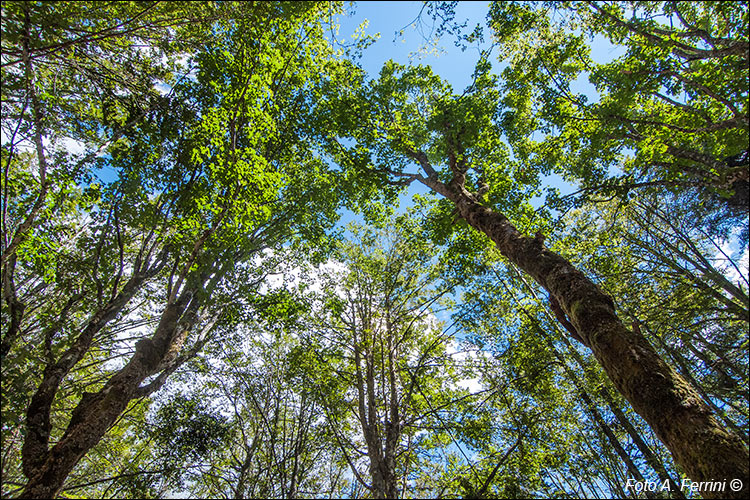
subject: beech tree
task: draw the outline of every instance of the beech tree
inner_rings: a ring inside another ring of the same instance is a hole
[[[6,238],[4,278],[9,283],[20,256],[31,280],[5,288],[38,301],[37,315],[23,317],[23,308],[8,294],[5,303],[14,319],[3,339],[10,346],[23,336],[24,347],[8,354],[21,358],[38,346],[43,362],[38,381],[16,380],[23,385],[34,383],[26,414],[22,452],[23,472],[28,480],[21,497],[55,497],[74,466],[97,443],[133,400],[144,397],[159,389],[176,369],[197,353],[221,324],[224,305],[232,299],[228,282],[256,283],[252,270],[237,267],[266,248],[320,236],[334,209],[331,197],[318,197],[317,192],[332,190],[332,178],[325,175],[326,167],[314,157],[287,116],[298,113],[305,99],[304,83],[309,76],[319,78],[330,51],[322,36],[322,18],[329,12],[325,6],[266,4],[241,8],[230,20],[205,23],[226,35],[194,57],[197,75],[168,80],[171,90],[164,97],[151,87],[122,119],[106,115],[107,100],[96,112],[105,118],[78,117],[86,126],[95,129],[112,124],[107,119],[129,123],[111,135],[106,156],[84,158],[82,167],[90,173],[94,167],[115,170],[116,180],[88,186],[90,212],[95,223],[70,236],[69,269],[59,257],[54,272],[44,271],[39,285],[38,238],[55,241],[31,216],[20,223],[13,238]],[[129,348],[129,361],[115,369],[100,363],[100,377],[82,392],[62,425],[55,417],[66,380],[101,340],[110,353]],[[12,5],[22,31],[20,52],[27,63],[27,100],[34,101],[34,80],[28,75],[31,4]],[[134,343],[113,342],[113,326],[126,320],[135,299],[155,307],[154,313],[141,306],[134,312],[144,330],[136,331]],[[41,189],[37,197],[46,202],[44,146],[38,143],[45,132],[36,121],[30,129],[35,140]],[[20,199],[3,199],[19,215],[27,194],[17,189]],[[148,71],[146,82],[153,85],[155,75]],[[14,162],[9,154],[6,172]]]
[[[656,189],[662,192],[701,192],[706,203],[721,203],[727,216],[746,218],[748,203],[748,52],[748,6],[746,2],[709,3],[693,2],[494,2],[488,20],[502,57],[510,63],[503,73],[503,125],[515,154],[529,165],[579,182],[586,195],[602,193],[636,196],[640,190]],[[611,50],[619,49],[625,54],[605,63],[596,61],[592,53],[595,36],[612,44]],[[596,89],[594,98],[587,97],[575,80],[587,80]],[[545,133],[541,140],[530,138],[535,130]]]
[[[347,486],[346,465],[312,389],[296,383],[296,349],[299,344],[295,331],[280,332],[278,328],[265,328],[246,312],[234,331],[209,347],[199,359],[193,372],[182,377],[185,386],[191,388],[190,393],[170,397],[161,403],[154,426],[149,432],[160,446],[154,447],[160,455],[157,460],[173,471],[167,478],[171,491],[183,491],[194,497],[262,498],[299,498],[325,495],[330,498],[344,496]],[[267,307],[282,310],[282,302],[277,294],[267,294],[262,301]],[[203,405],[204,419],[196,419],[190,408]],[[287,314],[278,321],[291,322]],[[271,320],[268,310],[261,315]]]
[[[322,277],[322,290],[319,301],[312,302],[316,317],[310,319],[310,330],[301,346],[318,354],[304,356],[307,373],[301,373],[307,386],[318,388],[315,395],[322,404],[339,448],[346,458],[355,477],[376,498],[399,498],[410,489],[406,478],[415,472],[419,430],[432,426],[438,427],[454,420],[451,400],[460,396],[460,390],[451,384],[458,378],[444,352],[451,338],[432,316],[441,304],[441,299],[451,289],[449,284],[440,284],[434,246],[415,235],[415,220],[403,217],[381,231],[353,228],[352,243],[343,244],[340,252],[341,270],[328,273]],[[359,470],[359,456],[367,457],[367,476]]]
[[[489,64],[485,59],[478,64],[473,84],[462,94],[456,94],[426,67],[403,68],[391,62],[386,64],[378,79],[367,83],[352,78],[349,92],[343,92],[340,101],[345,109],[358,110],[359,121],[336,115],[347,127],[340,135],[358,144],[348,148],[339,142],[331,144],[333,153],[349,158],[349,164],[366,172],[375,172],[395,184],[421,183],[451,203],[459,216],[472,228],[488,237],[504,257],[527,273],[549,293],[552,307],[558,308],[571,324],[576,339],[590,348],[616,387],[653,429],[694,481],[720,481],[726,476],[741,478],[746,486],[748,475],[748,452],[740,437],[722,426],[694,388],[663,360],[640,332],[626,326],[617,314],[614,300],[567,260],[545,246],[544,227],[533,236],[525,236],[504,212],[522,189],[514,186],[513,179],[528,183],[538,182],[539,172],[530,172],[522,162],[511,159],[510,152],[500,139],[503,132],[499,91],[496,80],[489,72]],[[358,148],[368,148],[372,156],[363,155]],[[416,165],[419,171],[409,170],[408,165]]]
[[[619,298],[624,314],[691,383],[728,428],[732,429],[747,442],[747,371],[742,350],[748,320],[747,303],[747,274],[738,258],[727,246],[728,238],[710,224],[698,224],[683,215],[693,211],[696,200],[691,196],[669,197],[643,196],[627,205],[606,203],[571,213],[570,235],[557,244],[557,248],[579,262],[610,293]]]

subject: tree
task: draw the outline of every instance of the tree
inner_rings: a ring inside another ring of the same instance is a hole
[[[45,3],[5,2],[2,6],[2,342],[2,494],[26,497],[73,495],[159,497],[174,489],[207,496],[436,496],[625,495],[624,478],[676,481],[684,472],[695,481],[742,479],[747,495],[747,277],[726,246],[747,246],[747,3],[495,3],[488,19],[507,66],[502,80],[491,74],[490,52],[483,53],[470,86],[458,94],[425,67],[387,63],[376,80],[367,81],[355,58],[370,38],[360,36],[353,51],[335,50],[326,33],[339,4],[212,2]],[[336,246],[331,229],[342,205],[395,232],[361,229],[358,240]],[[321,278],[269,291],[269,273],[311,272],[334,248],[345,265]],[[415,181],[433,192],[414,201],[423,218],[390,220],[388,206]],[[481,28],[465,36],[449,2],[424,8],[461,42],[481,37]],[[563,199],[551,188],[545,206],[534,205],[552,172],[579,184],[580,191]],[[434,318],[440,298],[464,292],[464,306],[449,329]],[[611,61],[594,61],[585,40],[602,35],[625,54]],[[459,326],[473,335],[474,354],[461,353],[451,331]],[[571,90],[586,75],[599,93],[593,100]],[[465,379],[483,384],[471,393]],[[673,464],[655,436],[669,448]]]
[[[671,359],[726,425],[747,441],[747,369],[742,361],[748,319],[746,271],[728,249],[731,237],[709,224],[698,224],[683,215],[693,211],[694,199],[684,196],[643,197],[626,205],[615,203],[598,204],[570,214],[569,236],[556,245],[558,249],[579,262],[610,293],[619,298],[621,308],[632,323],[644,333],[666,359]]]
[[[311,387],[296,384],[296,350],[299,345],[296,332],[277,325],[294,323],[295,298],[283,290],[269,291],[261,297],[247,297],[256,303],[245,306],[234,332],[210,346],[195,363],[196,370],[182,377],[182,382],[192,390],[190,394],[168,399],[161,408],[151,433],[157,441],[169,444],[155,448],[162,454],[161,460],[175,472],[168,478],[170,486],[198,497],[255,498],[287,498],[316,497],[326,493],[332,498],[343,496],[346,484],[344,459],[337,450],[336,444]],[[189,436],[189,440],[178,446],[170,444],[176,439],[179,443],[192,424],[182,426],[181,421],[196,421],[189,413],[160,413],[181,400],[191,404],[209,406],[208,413],[216,412],[226,432],[208,449],[202,443],[207,442],[203,430]]]
[[[521,188],[515,187],[511,176],[533,183],[540,173],[530,173],[521,162],[512,160],[500,140],[502,129],[499,110],[499,94],[486,61],[479,61],[473,85],[460,95],[455,95],[426,68],[402,68],[387,62],[378,80],[342,93],[339,102],[348,109],[359,109],[366,119],[357,123],[341,118],[348,127],[340,135],[355,140],[357,145],[348,149],[360,160],[349,163],[371,175],[381,175],[394,184],[418,181],[452,203],[457,213],[471,228],[484,234],[494,243],[501,254],[540,284],[565,314],[582,342],[590,348],[617,388],[669,448],[676,460],[695,481],[721,480],[725,476],[741,478],[744,485],[748,477],[747,450],[738,436],[722,427],[694,389],[665,362],[637,330],[626,328],[616,313],[613,300],[566,259],[546,248],[541,230],[534,237],[524,236],[503,212]],[[347,148],[335,142],[331,148],[346,156]],[[417,164],[422,171],[415,173],[406,170],[408,163]],[[355,148],[369,148],[373,157],[365,157]]]
[[[30,479],[21,496],[54,497],[79,459],[98,442],[133,399],[147,396],[161,387],[169,376],[202,348],[216,329],[222,329],[223,312],[233,293],[227,284],[236,280],[246,286],[256,283],[252,271],[237,266],[269,247],[319,238],[334,215],[333,197],[316,197],[318,191],[332,191],[332,180],[287,116],[298,112],[305,101],[305,85],[326,72],[321,69],[331,54],[320,27],[327,11],[324,6],[256,5],[224,22],[207,25],[223,34],[220,41],[194,57],[199,67],[196,78],[174,79],[169,96],[150,91],[152,104],[129,113],[133,121],[109,146],[107,156],[97,158],[95,166],[114,169],[119,177],[100,189],[91,209],[95,224],[70,238],[74,246],[68,254],[78,267],[74,269],[59,268],[35,294],[24,282],[24,294],[38,297],[43,316],[20,318],[13,327],[43,348],[44,368],[26,410],[26,432],[22,452],[24,474]],[[113,341],[112,328],[124,322],[133,300],[144,300],[156,309],[155,314],[138,307],[140,326],[153,317],[152,330],[136,333],[135,349],[127,363],[115,369],[99,364],[101,376],[90,391],[83,392],[65,425],[52,428],[62,385],[98,343],[115,351],[126,346]],[[101,121],[83,116],[86,125],[97,130]],[[28,263],[29,277],[35,278],[34,261]],[[23,357],[27,344],[11,354]]]
[[[633,419],[616,394],[601,368],[588,352],[580,353],[569,339],[567,320],[560,321],[550,309],[540,287],[531,282],[501,258],[499,262],[490,263],[465,294],[462,307],[466,312],[462,314],[465,329],[476,344],[493,353],[494,363],[482,370],[492,386],[503,387],[502,405],[517,398],[521,403],[513,411],[514,418],[537,419],[541,428],[548,419],[553,420],[552,428],[540,431],[542,443],[535,443],[530,447],[535,451],[543,449],[552,440],[554,452],[539,458],[544,475],[554,488],[580,495],[627,496],[623,488],[628,477],[641,481],[648,480],[671,485],[671,495],[683,499],[680,483],[659,456],[664,450],[660,443],[651,441],[639,418]],[[558,480],[576,476],[578,484]],[[530,442],[537,433],[530,432],[524,442]],[[609,488],[602,493],[595,492],[602,487]],[[653,492],[644,492],[651,498]]]
[[[93,2],[30,4],[26,2],[6,2],[2,8],[2,79],[3,132],[8,141],[3,144],[2,267],[4,304],[13,320],[3,335],[1,355],[6,355],[18,335],[25,305],[16,295],[14,280],[17,252],[27,238],[33,238],[34,228],[46,222],[39,217],[47,217],[76,192],[76,187],[93,182],[92,161],[149,112],[163,104],[155,87],[180,76],[183,67],[177,59],[204,44],[211,23],[243,12],[230,4],[203,5],[199,8],[184,2],[101,5]],[[82,147],[85,154],[76,155],[65,150],[70,143]],[[40,245],[38,237],[19,250],[28,251]],[[25,150],[33,152],[30,158]]]
[[[461,399],[468,395],[455,385],[458,375],[445,351],[450,338],[433,316],[451,285],[439,282],[439,269],[434,246],[415,236],[418,231],[415,219],[403,216],[382,229],[352,228],[354,242],[344,242],[339,253],[340,265],[323,276],[319,298],[312,304],[309,331],[300,347],[309,354],[299,353],[303,385],[320,388],[316,393],[337,442],[358,481],[377,498],[396,498],[408,492],[407,477],[415,472],[419,450],[417,435],[425,429],[442,429],[451,436]],[[366,457],[369,482],[358,468],[359,456]]]

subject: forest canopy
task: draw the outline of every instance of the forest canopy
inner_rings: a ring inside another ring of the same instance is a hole
[[[338,2],[2,2],[2,166],[1,491],[6,498],[747,498],[749,490],[748,233],[750,167],[748,2],[492,1],[482,22],[472,27],[459,16],[458,2],[425,2],[411,26],[432,23],[424,44],[447,43],[479,51],[466,87],[456,88],[429,65],[388,60],[374,74],[365,69],[375,38],[364,23],[348,43],[337,37],[338,24],[357,6]],[[604,61],[594,52],[603,43],[616,55]]]

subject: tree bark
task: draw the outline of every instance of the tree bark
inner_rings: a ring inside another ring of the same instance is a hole
[[[27,412],[26,425],[27,431],[22,450],[22,461],[24,474],[30,479],[46,460],[51,429],[50,413],[53,402],[61,383],[70,371],[87,353],[96,334],[118,314],[138,290],[148,275],[141,273],[135,273],[117,296],[96,312],[76,340],[55,363],[50,363],[45,367],[42,379],[30,402]]]
[[[565,361],[562,355],[556,348],[550,337],[546,334],[534,318],[524,308],[523,311],[536,327],[538,331],[544,338],[549,348],[561,364],[568,379],[576,389],[585,406],[588,410],[598,427],[602,430],[617,454],[621,459],[634,479],[641,482],[646,481],[638,468],[633,462],[629,455],[622,446],[609,425],[599,411],[593,400],[587,393],[578,377],[568,365]],[[649,499],[654,498],[654,494],[646,489],[644,493]]]
[[[13,277],[16,263],[16,255],[11,255],[7,262],[3,263],[2,275],[1,279],[2,283],[3,297],[7,305],[10,318],[10,322],[0,344],[0,360],[3,360],[10,350],[19,334],[26,305],[18,300]]]
[[[167,305],[152,339],[143,339],[137,342],[135,353],[128,363],[108,381],[98,393],[85,393],[72,415],[66,431],[58,443],[47,451],[47,439],[35,441],[33,447],[24,446],[24,473],[30,478],[19,498],[56,498],[69,474],[82,457],[97,444],[137,394],[141,382],[149,376],[157,372],[161,362],[167,354],[178,328],[189,328],[194,320],[194,315],[181,322],[182,317],[194,306],[192,293],[188,291],[183,293],[177,301]]]
[[[695,390],[662,360],[644,337],[625,327],[616,314],[612,299],[564,258],[545,248],[542,239],[525,237],[513,226],[507,217],[484,206],[464,186],[464,176],[454,170],[454,179],[448,184],[440,182],[423,154],[417,158],[429,176],[419,180],[453,202],[459,213],[471,226],[490,237],[504,256],[531,276],[556,299],[576,329],[580,333],[615,386],[647,422],[694,482],[726,481],[727,485],[722,492],[702,491],[703,497],[746,498],[749,493],[750,472],[748,466],[748,451],[739,437],[723,428]],[[736,492],[729,490],[728,481],[739,478],[743,483],[741,490]]]
[[[622,427],[628,433],[646,461],[658,475],[662,484],[665,480],[670,486],[672,498],[686,498],[681,490],[680,485],[675,482],[667,471],[663,463],[653,452],[649,446],[643,439],[617,403],[606,386],[601,386],[599,393]],[[562,364],[569,379],[581,390],[577,377],[564,361],[562,355],[558,350],[551,338],[544,330],[535,318],[516,301],[524,313],[536,327],[539,333],[543,335],[548,346]],[[569,354],[575,361],[583,374],[587,372],[587,364],[563,332],[557,336],[567,348]],[[536,298],[536,293],[523,276],[519,276],[529,292]],[[505,285],[506,291],[509,286]]]
[[[722,421],[725,425],[733,430],[735,434],[739,435],[747,445],[749,444],[747,434],[723,412],[718,407],[712,400],[711,396],[693,376],[684,357],[666,342],[655,332],[651,331],[647,324],[642,323],[647,332],[660,343],[665,352],[669,355],[681,374],[701,396],[703,400]],[[634,323],[638,329],[638,323]]]

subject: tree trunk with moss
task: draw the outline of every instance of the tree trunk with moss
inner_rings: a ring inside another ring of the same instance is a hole
[[[505,216],[482,205],[476,196],[465,188],[465,172],[455,167],[456,163],[452,161],[453,178],[447,183],[440,181],[423,153],[411,152],[409,156],[418,161],[428,177],[415,176],[418,180],[453,202],[458,212],[472,227],[488,236],[503,255],[537,281],[556,301],[617,388],[649,425],[671,452],[675,460],[695,482],[727,481],[723,492],[701,491],[705,498],[748,498],[750,478],[747,449],[739,437],[723,428],[695,389],[662,360],[643,335],[626,328],[616,314],[613,300],[567,260],[546,248],[541,234],[531,238],[522,235]],[[743,481],[741,490],[733,493],[728,484],[733,478]]]

